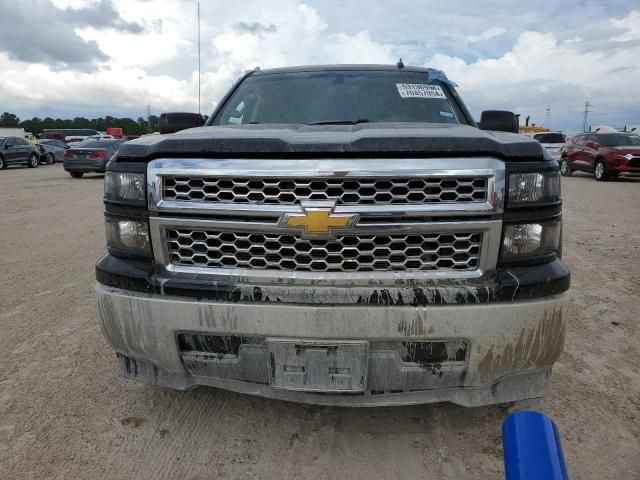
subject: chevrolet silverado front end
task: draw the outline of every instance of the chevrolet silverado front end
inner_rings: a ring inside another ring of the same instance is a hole
[[[205,127],[128,142],[108,166],[104,187],[108,254],[96,264],[98,308],[103,333],[116,352],[122,376],[180,390],[203,384],[272,398],[332,405],[365,406],[449,401],[470,407],[545,395],[552,367],[564,347],[566,293],[570,273],[561,260],[561,202],[558,166],[535,141],[519,135],[478,130],[452,85],[428,69],[378,66],[332,66],[258,71],[247,75],[228,94]]]

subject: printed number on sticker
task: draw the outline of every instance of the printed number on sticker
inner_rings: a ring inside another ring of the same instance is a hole
[[[440,85],[421,84],[417,84],[395,83],[399,93],[402,98],[424,98],[447,99]]]

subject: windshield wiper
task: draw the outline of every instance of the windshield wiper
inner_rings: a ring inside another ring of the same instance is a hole
[[[314,122],[307,123],[306,125],[354,125],[364,123],[368,123],[370,120],[362,118],[355,120],[334,120]]]

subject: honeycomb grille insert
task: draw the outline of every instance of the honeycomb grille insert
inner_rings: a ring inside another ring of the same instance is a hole
[[[476,270],[479,263],[482,233],[452,233],[432,234],[340,236],[335,239],[304,239],[296,235],[255,234],[186,229],[167,229],[166,233],[169,258],[173,265],[221,268],[239,268],[268,270],[323,272],[421,271],[448,270],[464,271]]]
[[[217,203],[294,205],[307,200],[333,200],[338,205],[373,205],[477,202],[487,201],[487,177],[458,177],[396,178],[382,179],[374,178],[286,179],[266,179],[222,177],[216,178],[181,176],[164,176],[162,186],[162,198],[167,200],[188,201],[199,201]]]

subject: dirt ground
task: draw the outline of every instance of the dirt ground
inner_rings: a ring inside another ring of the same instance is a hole
[[[65,479],[346,478],[421,478],[472,479],[503,478],[500,424],[510,410],[535,407],[551,415],[560,428],[571,477],[577,479],[640,479],[640,306],[637,295],[640,282],[640,178],[597,183],[589,176],[580,174],[564,179],[565,258],[572,270],[570,321],[565,351],[554,371],[551,396],[514,405],[469,409],[447,404],[397,408],[347,409],[309,406],[262,399],[206,388],[180,393],[145,386],[119,378],[114,371],[115,358],[99,331],[94,300],[94,263],[105,250],[101,198],[103,182],[101,175],[72,180],[59,165],[31,169],[14,167],[0,172],[0,479]]]

